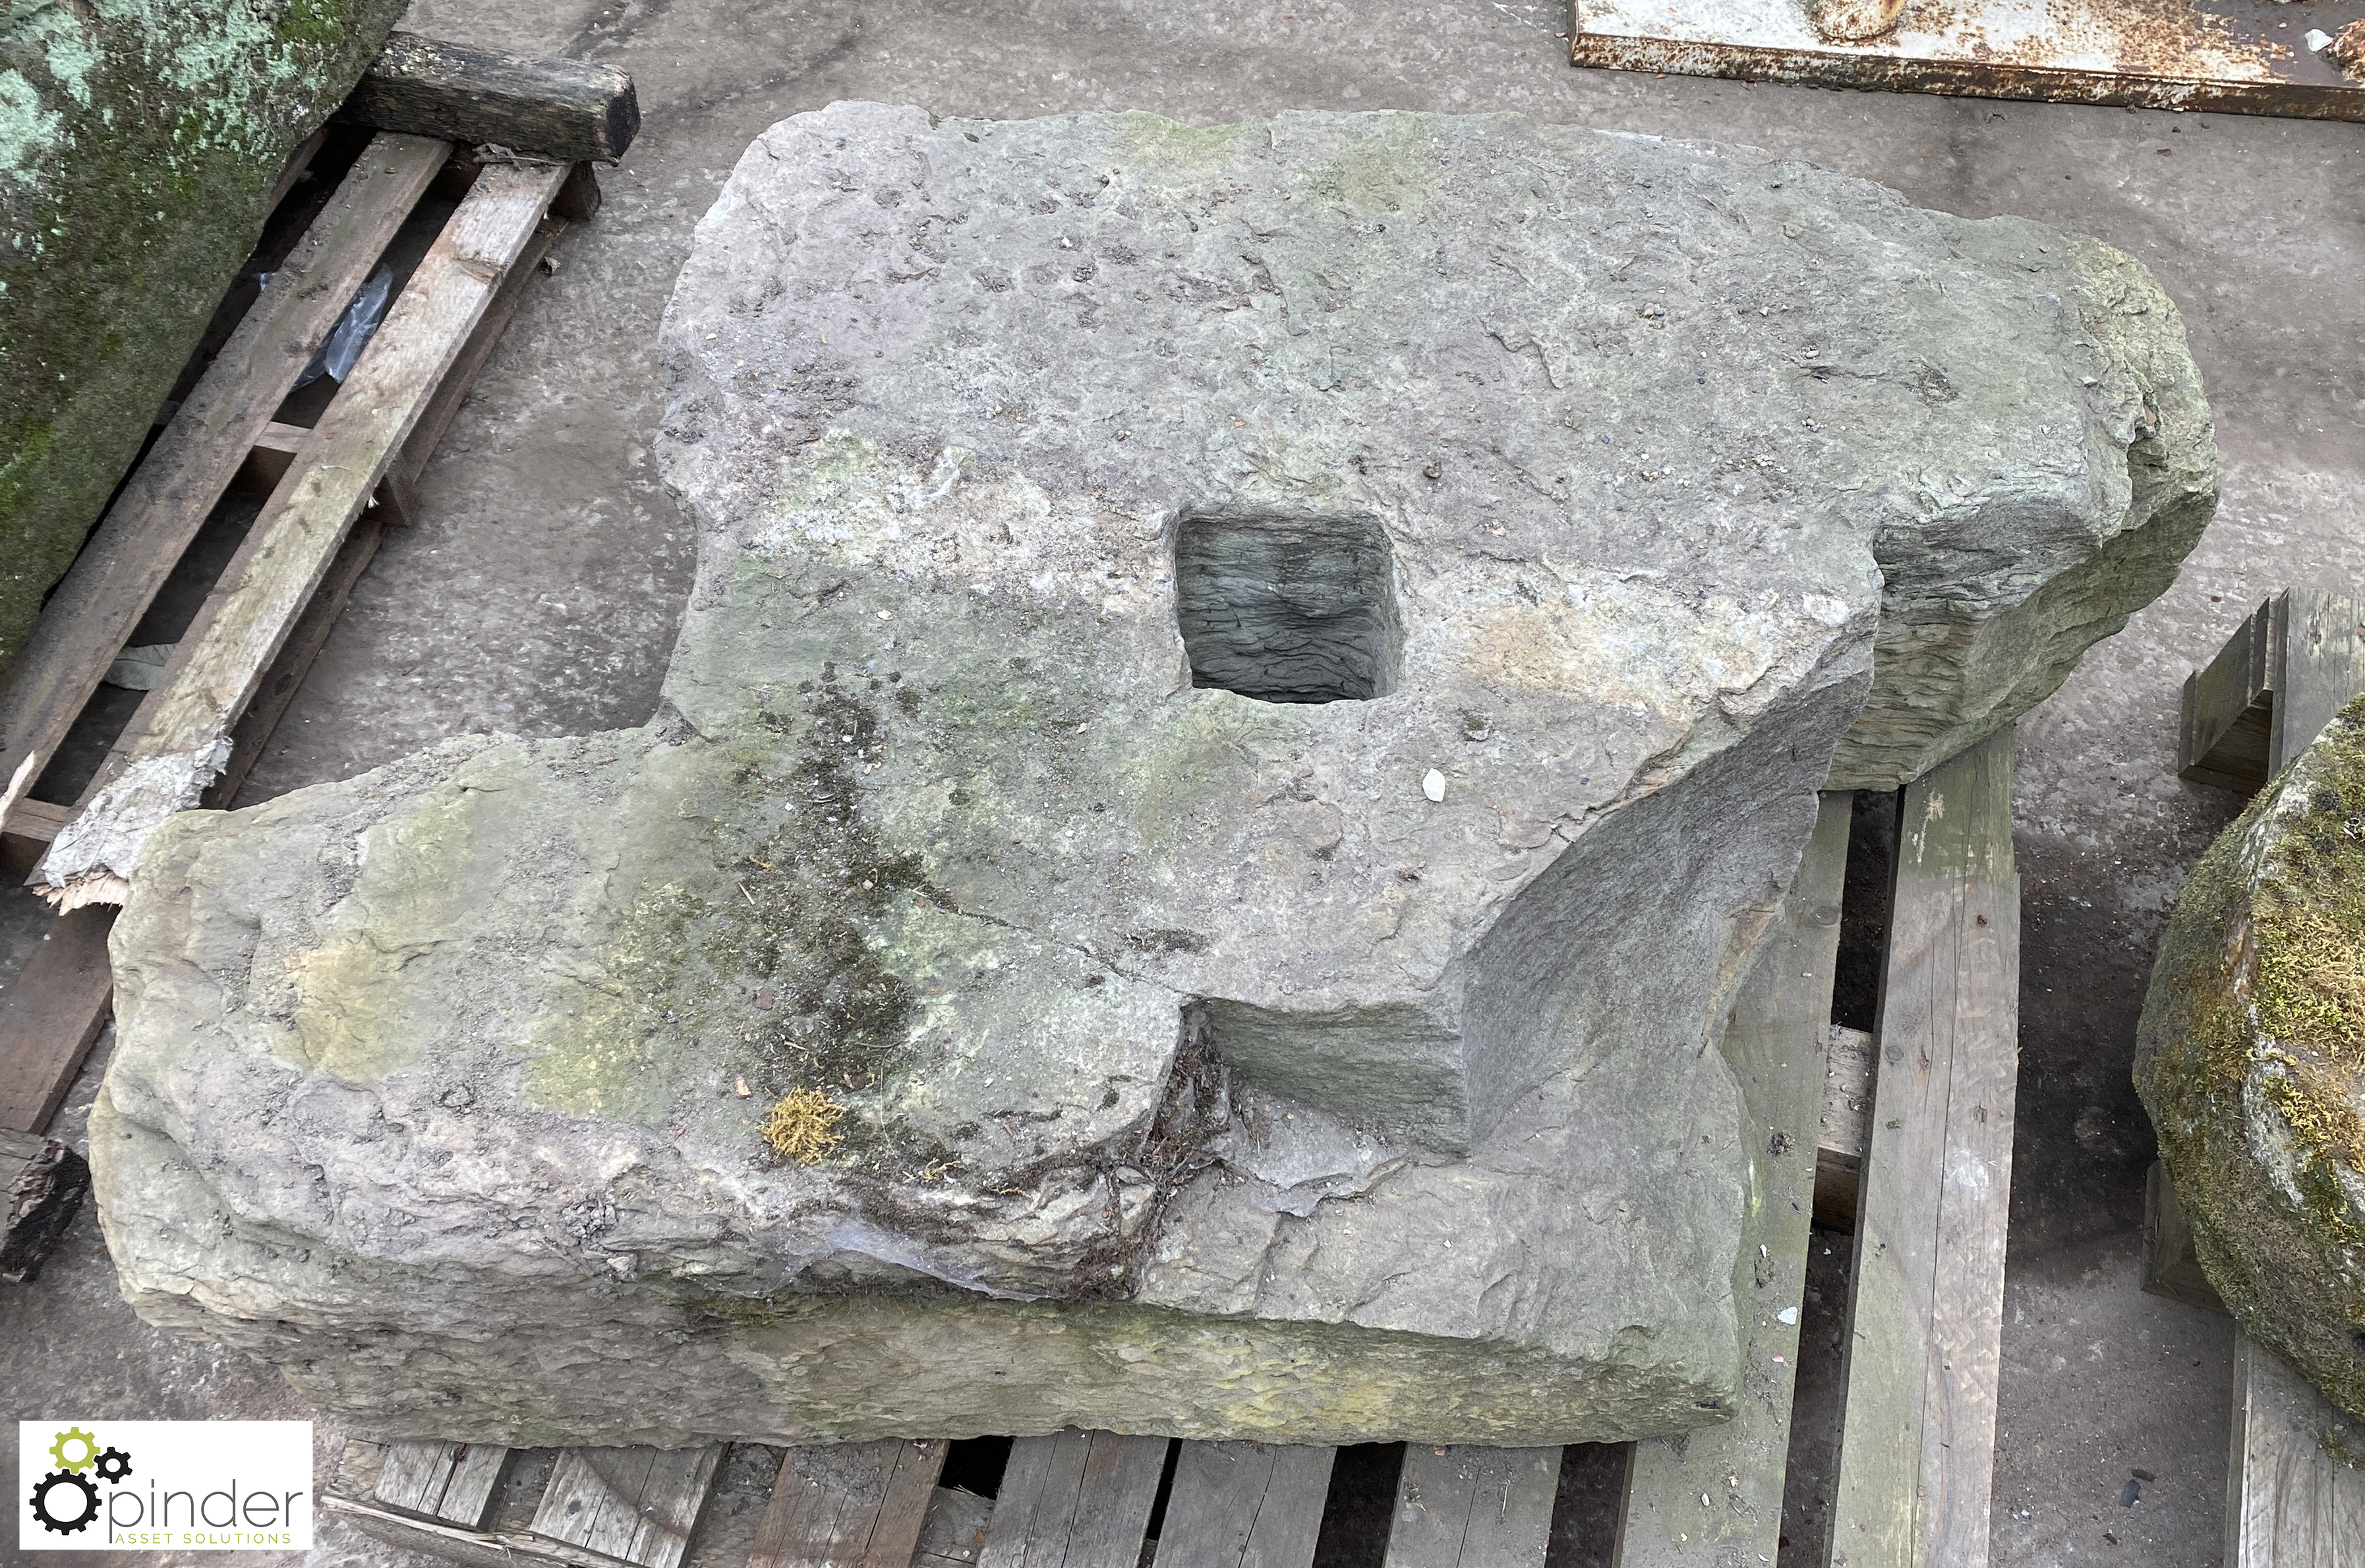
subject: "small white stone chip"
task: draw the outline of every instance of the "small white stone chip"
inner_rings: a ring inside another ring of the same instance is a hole
[[[2331,36],[2319,29],[2310,29],[2304,36],[2305,46],[2312,51],[2320,52],[2334,40]]]
[[[1426,774],[1422,784],[1423,793],[1431,802],[1442,802],[1445,797],[1446,781],[1440,770],[1432,768]]]
[[[1783,1308],[1777,1316],[1777,1321],[1786,1326],[1797,1325],[1799,1317],[1799,1308],[1791,1306]]]

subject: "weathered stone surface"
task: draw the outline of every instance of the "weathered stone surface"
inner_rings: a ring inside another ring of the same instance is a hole
[[[2269,785],[2201,859],[2182,891],[2159,947],[2141,1022],[2135,1074],[2204,1272],[2247,1329],[2354,1415],[2365,1416],[2365,699],[2347,708],[2281,777]]]
[[[239,814],[176,817],[143,853],[117,938],[120,1045],[94,1125],[103,1215],[139,1310],[270,1354],[310,1394],[396,1429],[539,1442],[1054,1429],[1541,1443],[1687,1428],[1732,1407],[1760,1130],[1715,1048],[1726,1003],[1792,872],[1833,762],[1895,776],[2017,711],[2135,591],[2098,562],[2182,547],[2207,510],[2207,427],[2171,311],[2124,257],[2031,224],[1958,222],[1806,167],[1511,120],[1307,114],[1204,131],[1138,115],[982,124],[851,104],[776,126],[749,151],[702,228],[665,328],[675,389],[663,460],[702,533],[701,572],[656,725],[575,741],[472,740]],[[768,1157],[757,1126],[791,1092],[835,1111],[839,1147],[813,1164]]]
[[[0,248],[0,672],[4,670],[140,444],[232,277],[259,238],[269,191],[291,154],[352,90],[405,6],[405,0],[115,0],[97,5],[16,0],[0,6],[0,230],[14,241]]]

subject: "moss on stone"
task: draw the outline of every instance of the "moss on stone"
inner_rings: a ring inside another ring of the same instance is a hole
[[[2135,1074],[2206,1274],[2252,1334],[2315,1381],[2343,1408],[2365,1416],[2365,700],[2359,700],[2248,807],[2195,867],[2164,935],[2141,1025]]]
[[[294,150],[351,91],[404,8],[403,0],[112,0],[112,4],[13,6],[0,22],[0,672],[5,670],[140,443],[226,287],[259,237],[272,185]]]

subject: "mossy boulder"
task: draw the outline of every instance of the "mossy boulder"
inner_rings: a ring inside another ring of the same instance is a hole
[[[352,90],[405,7],[405,0],[11,0],[0,6],[0,676],[124,473],[232,276],[259,237],[273,185],[292,153]]]
[[[2255,801],[2202,857],[2180,899],[2157,959],[2140,1027],[2135,1081],[2158,1132],[2162,1159],[2191,1226],[2201,1266],[2244,1327],[2351,1413],[2365,1417],[2365,699],[2357,700]]]

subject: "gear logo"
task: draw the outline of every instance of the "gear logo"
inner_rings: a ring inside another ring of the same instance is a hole
[[[89,1472],[111,1486],[133,1473],[130,1455],[118,1447],[101,1448],[95,1434],[72,1425],[55,1434],[47,1452],[55,1467],[41,1477],[30,1492],[29,1506],[34,1518],[44,1529],[62,1536],[80,1533],[96,1521],[100,1514],[100,1493]]]
[[[55,1436],[50,1449],[51,1460],[60,1469],[78,1473],[91,1467],[99,1453],[95,1435],[77,1427],[70,1427]]]
[[[106,1412],[53,1410],[41,1418],[15,1422],[13,1537],[0,1562],[39,1563],[41,1552],[310,1550],[317,1451],[310,1422],[118,1419]],[[13,0],[0,0],[1,15]]]
[[[75,1471],[62,1468],[50,1472],[36,1484],[29,1500],[34,1518],[44,1529],[58,1534],[75,1534],[88,1528],[99,1516],[98,1487]]]

